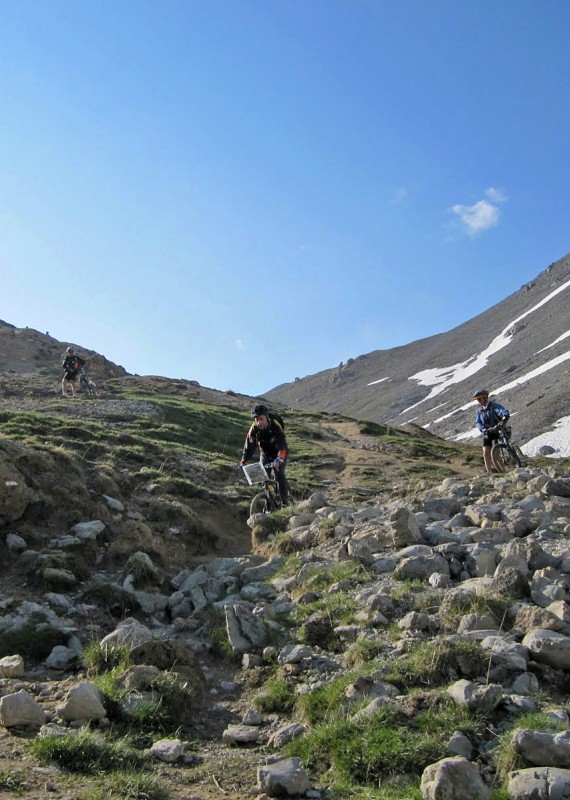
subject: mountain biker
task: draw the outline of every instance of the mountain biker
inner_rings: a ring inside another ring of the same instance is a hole
[[[486,472],[505,472],[505,467],[500,447],[492,450],[493,442],[499,438],[499,432],[491,429],[498,425],[504,425],[509,418],[510,412],[495,400],[489,400],[489,393],[487,389],[481,388],[474,393],[473,397],[479,404],[476,414],[476,427],[483,433],[483,455]]]
[[[251,414],[254,420],[246,436],[240,466],[244,466],[251,459],[256,448],[259,447],[260,453],[260,463],[265,467],[270,465],[274,468],[281,498],[283,505],[288,505],[288,488],[285,473],[286,461],[288,454],[288,449],[283,427],[270,413],[265,405],[259,404],[254,407]]]
[[[62,363],[62,368],[66,371],[62,380],[62,392],[64,397],[67,396],[68,390],[68,386],[71,386],[72,396],[76,397],[76,386],[77,376],[81,368],[87,361],[77,355],[73,347],[68,347],[66,350],[66,355]]]

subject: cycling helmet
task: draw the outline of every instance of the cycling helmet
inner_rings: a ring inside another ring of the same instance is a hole
[[[74,349],[73,347],[69,347],[66,349],[66,353],[69,354],[74,354]]]
[[[473,396],[473,399],[475,399],[482,396],[488,397],[489,396],[489,392],[488,390],[484,388],[479,388],[481,389],[477,389]]]
[[[250,415],[255,418],[262,415],[269,416],[269,412],[267,407],[263,404],[259,404],[254,407]]]

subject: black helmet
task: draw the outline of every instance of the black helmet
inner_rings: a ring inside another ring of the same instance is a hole
[[[66,351],[67,354],[74,354],[74,348],[70,346],[70,347],[67,348]]]
[[[252,409],[251,416],[255,418],[262,415],[269,416],[269,412],[267,407],[262,404],[258,404]]]
[[[488,390],[484,388],[479,388],[481,389],[477,389],[473,396],[473,400],[479,397],[487,397],[489,396],[489,392]]]

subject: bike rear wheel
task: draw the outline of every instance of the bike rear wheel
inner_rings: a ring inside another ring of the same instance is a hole
[[[88,395],[95,395],[96,391],[96,386],[93,381],[83,376],[80,379],[80,387],[81,391]]]

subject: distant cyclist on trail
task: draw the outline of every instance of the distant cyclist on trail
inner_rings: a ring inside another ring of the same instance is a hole
[[[495,400],[489,400],[489,390],[481,388],[477,390],[473,396],[479,404],[476,414],[476,427],[483,433],[483,455],[486,472],[505,472],[505,466],[502,455],[501,448],[492,449],[493,441],[499,438],[498,430],[492,430],[495,426],[504,425],[509,418],[510,412]]]
[[[83,358],[79,357],[75,352],[74,348],[68,347],[66,351],[66,355],[62,363],[62,366],[65,372],[62,382],[62,393],[65,398],[68,394],[68,387],[71,386],[72,396],[76,397],[76,384],[78,373],[86,362]]]
[[[288,453],[288,449],[283,426],[271,413],[266,406],[261,404],[255,406],[251,413],[254,420],[246,436],[240,466],[244,466],[252,457],[258,446],[260,451],[260,463],[265,467],[270,465],[274,468],[281,498],[283,505],[288,505],[288,488],[285,473],[286,461]]]

